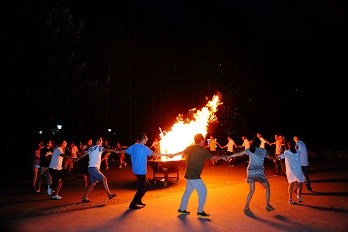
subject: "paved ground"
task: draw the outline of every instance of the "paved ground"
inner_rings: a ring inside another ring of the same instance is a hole
[[[135,179],[129,166],[119,169],[115,164],[108,170],[103,171],[108,178],[110,187],[118,196],[109,201],[100,183],[90,196],[92,203],[84,203],[80,201],[84,191],[79,173],[74,174],[70,181],[64,184],[61,192],[62,200],[52,200],[45,192],[35,193],[30,187],[31,172],[27,169],[15,170],[7,175],[2,175],[1,206],[0,213],[1,231],[118,231],[348,231],[348,168],[348,163],[346,159],[340,158],[332,158],[324,160],[318,159],[311,161],[312,193],[304,189],[303,204],[289,205],[287,194],[287,184],[284,176],[274,176],[271,164],[266,162],[266,173],[271,185],[271,204],[277,209],[269,213],[265,211],[264,196],[264,190],[260,184],[256,184],[256,191],[251,203],[251,210],[255,212],[253,216],[245,216],[242,211],[246,195],[248,191],[248,186],[245,182],[245,167],[242,163],[231,168],[226,162],[214,167],[207,161],[202,177],[208,188],[208,194],[205,211],[212,215],[208,218],[203,219],[196,216],[197,202],[197,194],[193,192],[189,204],[190,215],[178,215],[177,211],[185,185],[184,172],[184,167],[180,168],[179,179],[177,182],[174,174],[170,174],[175,178],[169,178],[168,187],[163,187],[163,182],[152,180],[153,172],[150,166],[148,176],[151,184],[143,200],[148,205],[144,208],[139,210],[131,210],[127,208],[136,190]]]

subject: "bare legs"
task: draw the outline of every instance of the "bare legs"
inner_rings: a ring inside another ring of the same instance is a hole
[[[245,205],[244,210],[245,210],[249,209],[250,211],[249,205],[255,190],[255,182],[249,182],[249,192],[247,196]]]
[[[270,203],[270,186],[268,180],[267,182],[261,183],[264,187],[266,191],[265,195],[266,201],[266,208],[265,208],[267,212],[273,211],[275,209],[270,205],[269,201]]]
[[[119,168],[123,168],[122,167],[123,164],[126,168],[127,164],[124,160],[125,160],[125,154],[123,153],[119,153],[119,157],[120,163]]]
[[[99,181],[94,181],[96,182],[91,183],[86,190],[86,192],[82,199],[82,201],[89,202],[88,197],[90,193],[91,193],[98,182]],[[102,179],[103,187],[104,189],[110,200],[112,198],[117,195],[115,194],[110,192],[110,191],[107,180],[108,179],[104,178]]]
[[[245,205],[244,210],[243,210],[245,214],[249,214],[252,213],[249,206],[250,204],[250,202],[255,191],[255,182],[253,181],[251,182],[249,182],[249,192],[247,196]],[[265,197],[266,208],[265,208],[267,212],[273,211],[274,209],[270,204],[270,186],[268,180],[267,182],[261,183],[265,189],[266,190]]]
[[[293,183],[289,183],[288,188],[288,193],[289,201],[292,200],[293,187],[295,182],[291,182]],[[298,189],[297,191],[299,191]]]
[[[296,182],[297,181],[290,183],[289,184],[288,189],[289,203],[294,204],[294,202],[292,198],[293,190],[294,192],[294,188],[295,186],[295,190],[297,193],[297,199],[301,204],[302,200],[301,196],[302,188],[302,183]]]
[[[88,175],[84,174],[82,175],[83,181],[83,187],[84,185],[87,189],[88,185]]]

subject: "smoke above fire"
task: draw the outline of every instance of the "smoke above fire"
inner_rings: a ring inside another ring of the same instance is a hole
[[[218,111],[218,106],[222,104],[220,94],[216,94],[207,102],[205,106],[198,110],[195,108],[191,109],[189,113],[192,119],[184,119],[182,114],[178,115],[176,122],[169,131],[164,131],[160,129],[160,147],[161,153],[169,154],[173,154],[184,150],[188,146],[194,143],[194,136],[199,133],[206,137],[209,124],[217,120],[216,112]],[[174,157],[173,159],[181,159],[181,157]]]

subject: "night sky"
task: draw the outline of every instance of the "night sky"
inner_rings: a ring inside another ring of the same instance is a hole
[[[134,141],[134,134],[145,131],[151,140],[159,134],[159,127],[167,131],[174,122],[178,114],[187,114],[190,109],[203,107],[214,94],[221,93],[223,104],[217,113],[218,122],[210,126],[209,133],[214,133],[221,143],[227,143],[226,137],[229,133],[239,145],[243,134],[250,138],[260,131],[266,139],[273,141],[273,134],[282,134],[291,139],[296,133],[315,150],[320,147],[331,148],[346,148],[347,144],[342,141],[345,135],[347,96],[347,58],[347,27],[344,22],[347,14],[346,4],[341,1],[157,1],[75,1],[17,1],[6,4],[3,24],[2,51],[5,70],[3,90],[5,94],[5,132],[7,152],[21,140],[27,148],[38,138],[50,136],[55,125],[62,124],[63,130],[54,135],[82,141],[88,137],[102,136],[128,144]],[[41,130],[45,131],[42,136],[37,133]],[[106,131],[112,127],[112,134]]]

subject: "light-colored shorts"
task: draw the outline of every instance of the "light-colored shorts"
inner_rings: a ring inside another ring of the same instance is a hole
[[[94,167],[88,167],[88,171],[90,178],[90,182],[93,183],[97,181],[102,181],[104,178],[106,181],[106,177],[102,174],[98,168]]]

